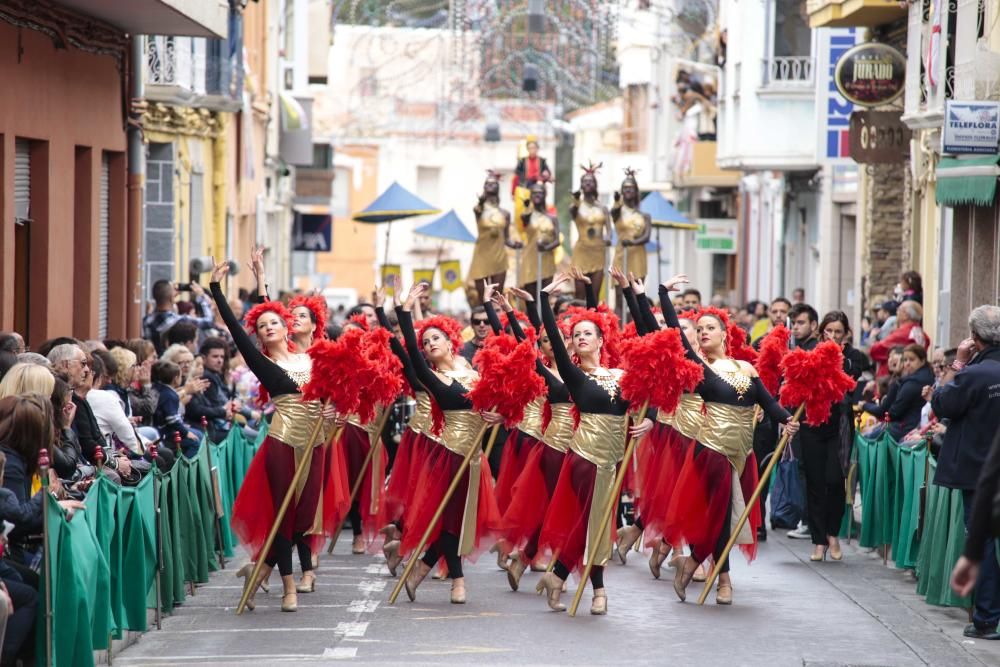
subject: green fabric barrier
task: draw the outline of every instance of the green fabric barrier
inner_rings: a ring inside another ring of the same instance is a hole
[[[217,468],[224,515],[221,527],[223,548],[230,554],[237,543],[229,527],[232,505],[256,448],[237,430],[218,445],[203,444],[195,459],[180,458],[167,475],[156,469],[135,487],[119,487],[100,476],[86,495],[86,509],[69,521],[56,502],[47,503],[53,625],[52,665],[94,665],[93,651],[106,649],[110,638],[120,638],[125,630],[146,631],[148,608],[155,607],[157,567],[160,571],[161,610],[168,613],[186,599],[185,582],[207,582],[208,574],[218,567],[215,538],[217,527],[211,467]],[[39,602],[36,664],[45,665],[45,605]],[[157,553],[157,524],[158,520],[162,558]]]
[[[858,451],[858,476],[862,498],[862,524],[860,536],[860,545],[868,549],[892,543],[892,530],[889,518],[892,512],[890,490],[887,477],[888,465],[888,435],[884,434],[874,441],[858,435],[855,440]]]
[[[931,605],[965,607],[971,606],[971,598],[958,597],[949,586],[950,574],[964,547],[965,535],[963,512],[963,499],[961,491],[944,488],[932,483],[936,463],[932,457],[930,461],[931,477],[927,493],[927,509],[925,514],[921,547],[916,566],[918,580],[917,591]]]
[[[916,447],[910,448],[891,443],[890,450],[895,460],[895,496],[894,511],[892,553],[897,568],[914,568],[918,558],[920,538],[918,534],[920,511],[920,489],[925,481],[925,472],[929,454],[926,443],[923,439]]]

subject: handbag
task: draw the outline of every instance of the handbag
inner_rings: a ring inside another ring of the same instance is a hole
[[[772,529],[794,529],[805,514],[805,493],[799,474],[799,465],[790,447],[786,447],[781,459],[775,467],[770,496],[771,508],[771,523]]]

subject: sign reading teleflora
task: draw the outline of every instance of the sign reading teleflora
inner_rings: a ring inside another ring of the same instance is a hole
[[[889,45],[873,42],[858,45],[844,53],[837,62],[834,78],[837,88],[846,99],[858,105],[869,107],[887,104],[901,95],[904,89],[905,79],[906,60],[900,52]]]
[[[947,101],[942,136],[942,152],[952,154],[996,154],[1000,137],[1000,102],[969,102]]]

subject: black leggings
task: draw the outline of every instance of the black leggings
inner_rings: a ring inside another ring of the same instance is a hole
[[[594,566],[591,570],[590,577],[590,581],[593,588],[595,590],[604,588],[603,574],[604,570],[604,566]],[[561,561],[557,561],[553,568],[553,573],[559,578],[564,581],[569,578],[570,572]]]
[[[731,500],[726,510],[724,519],[720,533],[712,554],[716,562],[718,562],[731,535],[732,507]],[[692,558],[699,564],[706,560],[708,554],[699,554],[692,552]],[[720,573],[728,573],[730,568],[730,559],[728,556],[726,560],[722,565],[719,571]]]
[[[425,553],[421,561],[432,569],[440,559],[444,557],[448,570],[448,577],[454,579],[463,577],[462,559],[459,553],[459,537],[449,532],[442,531],[437,539]]]
[[[304,533],[294,533],[292,541],[281,535],[276,535],[269,556],[265,561],[268,566],[273,567],[277,566],[282,577],[293,575],[293,564],[292,551],[293,543],[297,550],[301,568],[304,573],[313,569],[312,558],[312,552]]]
[[[359,501],[356,500],[354,504],[352,505],[348,514],[348,517],[350,521],[353,535],[357,536],[362,534],[362,520],[359,508]]]

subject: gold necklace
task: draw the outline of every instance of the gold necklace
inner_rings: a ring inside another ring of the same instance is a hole
[[[584,370],[587,376],[593,380],[597,384],[608,393],[613,401],[617,396],[619,389],[618,381],[616,375],[607,369],[601,367],[597,367],[591,371]]]
[[[742,399],[752,385],[752,378],[743,371],[738,363],[729,359],[715,361],[710,366],[713,372],[736,391],[738,398]],[[720,367],[723,361],[731,362],[735,367],[734,371]]]

